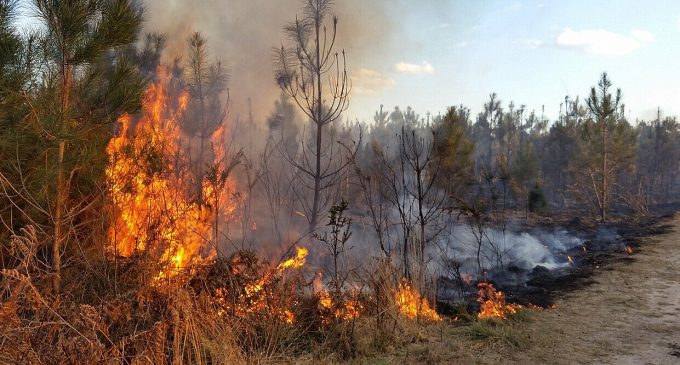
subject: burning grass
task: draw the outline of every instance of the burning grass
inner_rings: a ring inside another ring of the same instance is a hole
[[[182,134],[179,122],[186,111],[189,100],[188,93],[174,91],[168,70],[158,69],[157,80],[146,91],[142,113],[138,117],[124,116],[120,118],[120,129],[107,148],[109,163],[105,172],[111,206],[106,248],[107,257],[73,266],[64,274],[79,278],[58,296],[49,292],[50,271],[36,257],[41,244],[34,230],[27,229],[24,236],[13,238],[11,244],[19,262],[15,270],[4,270],[0,307],[0,363],[164,363],[169,359],[178,364],[235,364],[296,359],[305,354],[332,353],[339,358],[346,358],[378,348],[382,350],[419,340],[423,324],[449,323],[435,309],[422,290],[400,276],[388,259],[364,279],[324,286],[321,279],[310,281],[306,261],[310,251],[300,246],[279,264],[266,262],[250,251],[238,251],[227,257],[218,254],[219,238],[218,223],[238,214],[234,198],[235,184],[228,176],[229,169],[213,172],[203,182],[188,168],[187,137]],[[503,294],[488,283],[479,283],[480,318],[506,319],[515,315],[520,306],[506,303]],[[520,345],[499,325],[476,320],[465,331],[470,337],[499,339],[514,346]],[[222,145],[226,131],[222,126],[212,135],[215,166],[224,161],[226,154]],[[202,198],[192,195],[192,188],[199,181],[203,190]]]
[[[506,319],[510,316],[516,314],[518,310],[522,308],[522,305],[512,304],[507,304],[503,292],[497,291],[491,283],[482,282],[478,283],[479,295],[477,300],[480,305],[480,310],[477,317],[480,319],[496,318],[501,319]]]
[[[433,321],[440,321],[442,319],[432,307],[427,299],[420,296],[420,293],[412,287],[406,279],[402,279],[396,292],[395,293],[395,302],[401,314],[405,315],[408,319],[423,319]]]

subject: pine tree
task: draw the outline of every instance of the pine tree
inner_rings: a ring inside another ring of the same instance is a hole
[[[624,109],[621,90],[617,89],[613,95],[610,90],[612,85],[606,73],[603,73],[597,87],[592,87],[587,102],[589,117],[584,123],[581,137],[581,141],[574,171],[579,175],[578,179],[579,189],[597,209],[601,220],[606,222],[611,204],[613,192],[622,171],[632,168],[636,142],[636,134],[624,117]]]
[[[143,86],[136,69],[123,54],[124,49],[135,41],[140,30],[142,18],[139,10],[129,0],[34,0],[35,15],[46,29],[40,41],[44,49],[44,59],[40,60],[45,68],[37,80],[42,87],[35,93],[29,120],[43,144],[42,154],[47,161],[46,181],[52,226],[52,268],[54,272],[53,289],[59,293],[61,278],[61,256],[71,230],[67,225],[74,220],[75,206],[82,206],[82,199],[93,199],[89,191],[96,190],[106,162],[105,147],[110,126],[122,113],[134,111],[139,107]]]
[[[285,31],[291,40],[290,47],[282,46],[276,50],[276,61],[275,80],[283,92],[289,95],[305,116],[309,118],[315,130],[314,140],[309,148],[304,148],[302,162],[290,156],[289,160],[300,172],[312,180],[309,187],[313,196],[311,204],[303,203],[311,232],[316,229],[321,215],[328,205],[329,197],[323,195],[334,183],[349,164],[335,166],[333,156],[329,155],[334,149],[324,147],[324,133],[329,126],[338,121],[348,106],[351,85],[347,74],[344,51],[340,52],[334,49],[336,41],[338,18],[332,15],[329,29],[326,24],[333,2],[332,0],[306,0],[304,7],[304,16],[286,27]]]

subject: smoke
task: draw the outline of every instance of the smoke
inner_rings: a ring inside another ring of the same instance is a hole
[[[186,57],[188,36],[194,32],[201,32],[208,41],[208,48],[211,58],[223,60],[230,72],[231,121],[246,120],[251,113],[259,127],[253,127],[257,138],[264,135],[264,124],[281,92],[273,80],[273,59],[272,48],[280,46],[286,39],[283,28],[301,14],[304,1],[298,0],[144,0],[146,15],[145,31],[167,34],[167,47],[164,53],[164,63],[179,57]],[[396,50],[410,49],[411,43],[400,34],[396,23],[403,11],[414,4],[403,0],[390,1],[338,0],[333,6],[333,13],[339,17],[336,51],[346,50],[348,73],[366,77],[379,84],[392,82],[371,71],[376,65],[393,63],[386,56]],[[513,233],[488,228],[481,253],[484,268],[490,273],[505,271],[512,268],[527,272],[538,266],[554,269],[565,265],[564,252],[581,244],[581,240],[563,231]],[[304,219],[298,216],[298,211],[283,210],[272,213],[274,209],[265,202],[261,191],[251,191],[247,195],[261,197],[254,200],[248,214],[243,217],[243,228],[231,230],[233,236],[240,230],[244,236],[242,241],[249,241],[245,234],[247,227],[257,226],[257,237],[263,252],[272,253],[272,246],[279,247],[273,254],[278,255],[297,240],[290,236],[295,227],[304,227]],[[470,231],[463,225],[451,223],[448,234],[441,236],[447,256],[461,263],[463,272],[474,274],[478,271],[475,239]],[[372,237],[371,232],[354,225],[355,234],[350,244],[352,255],[367,258],[378,249],[366,244],[365,237]],[[285,161],[272,169],[281,172],[272,180],[285,183]],[[239,128],[247,128],[243,125],[232,125],[231,134],[239,136]],[[251,136],[244,139],[250,147],[258,143]],[[444,3],[437,1],[426,5],[445,8]],[[277,224],[270,222],[273,215],[282,220]],[[245,149],[250,158],[255,158],[256,154]],[[385,141],[386,146],[397,141]],[[362,91],[357,90],[354,97]],[[434,256],[442,254],[433,252]]]
[[[237,116],[248,117],[248,99],[251,98],[252,112],[255,119],[261,121],[267,116],[280,91],[273,81],[272,47],[280,46],[285,37],[282,28],[302,13],[303,2],[299,0],[203,0],[196,1],[176,0],[144,0],[146,18],[145,31],[166,33],[168,40],[168,46],[164,55],[166,61],[186,53],[188,36],[193,32],[201,32],[208,40],[208,46],[212,57],[223,61],[230,68],[231,80],[229,87],[232,103],[232,119]],[[333,13],[339,17],[338,27],[337,50],[346,50],[349,73],[361,69],[365,59],[376,60],[391,43],[390,35],[393,24],[389,9],[392,4],[388,1],[341,0],[333,4]]]
[[[524,283],[528,278],[528,274],[537,267],[553,270],[568,266],[567,254],[570,250],[583,245],[584,240],[563,229],[536,229],[529,232],[522,232],[504,231],[494,228],[486,228],[482,236],[479,258],[482,268],[487,275],[496,281],[517,284]],[[472,277],[478,277],[479,267],[477,260],[478,240],[468,226],[457,224],[452,227],[447,234],[440,236],[441,245],[445,247],[446,255],[450,260],[460,264],[460,271]]]

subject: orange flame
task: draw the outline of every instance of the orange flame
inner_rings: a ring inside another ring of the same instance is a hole
[[[507,304],[503,292],[496,290],[491,283],[481,282],[478,284],[479,292],[479,296],[477,300],[480,305],[480,311],[478,314],[478,319],[491,318],[496,318],[507,319],[509,315],[515,314],[522,306],[515,304]]]
[[[425,298],[422,298],[416,289],[410,286],[407,280],[403,278],[395,295],[395,302],[400,312],[410,319],[421,318],[434,321],[439,321],[442,319],[439,315],[430,305],[429,301]]]
[[[175,100],[169,94],[170,73],[160,67],[157,73],[159,80],[148,87],[145,92],[142,111],[134,126],[131,116],[127,115],[119,119],[121,126],[119,134],[110,141],[106,150],[109,157],[109,163],[105,172],[113,205],[113,222],[108,232],[110,244],[109,249],[116,255],[128,257],[140,252],[150,251],[159,256],[161,268],[155,279],[174,277],[180,271],[195,264],[202,263],[214,256],[214,249],[205,244],[213,238],[209,222],[210,210],[193,201],[188,195],[191,174],[184,153],[185,138],[180,130],[179,121],[185,112],[189,101],[188,93],[184,92]]]
[[[634,253],[633,248],[629,245],[628,244],[625,250],[628,254],[632,254]]]
[[[288,269],[295,269],[304,265],[309,251],[305,248],[297,248],[296,256],[280,263],[275,269],[266,274],[259,280],[255,283],[250,284],[245,287],[245,290],[248,295],[252,295],[262,290],[265,285],[270,282],[276,277],[281,275]]]
[[[228,290],[221,288],[216,290],[214,297],[216,302],[219,306],[217,313],[221,315],[232,311],[237,316],[243,317],[254,314],[263,314],[272,315],[276,318],[289,324],[295,323],[295,315],[290,308],[282,304],[265,289],[270,284],[277,278],[282,276],[287,270],[301,268],[305,263],[306,257],[308,254],[308,250],[304,248],[297,248],[296,256],[280,263],[277,267],[272,269],[256,282],[246,285],[243,293],[239,293],[236,303],[232,304],[229,299]]]
[[[357,298],[351,298],[346,300],[338,305],[334,304],[333,300],[329,292],[324,289],[317,294],[319,298],[319,305],[327,311],[330,311],[332,315],[329,317],[323,318],[323,323],[327,324],[331,322],[333,318],[348,321],[358,318],[362,313],[364,308]]]
[[[330,293],[323,287],[322,273],[318,271],[312,283],[314,292],[319,299],[319,304],[324,310],[324,312],[330,312],[330,315],[326,316],[322,319],[323,323],[327,324],[331,322],[333,318],[347,321],[355,319],[359,317],[365,308],[358,299],[359,293],[355,291],[350,292],[350,298],[346,299],[343,299],[341,303],[334,303],[333,299]]]

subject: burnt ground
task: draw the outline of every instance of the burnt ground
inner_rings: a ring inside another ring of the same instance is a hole
[[[567,266],[552,270],[539,266],[530,271],[524,271],[513,266],[489,280],[496,288],[504,293],[508,302],[549,308],[560,298],[573,291],[582,289],[596,282],[594,276],[599,272],[609,270],[611,264],[622,262],[631,262],[635,260],[634,256],[652,237],[670,232],[673,227],[674,212],[680,211],[680,207],[674,205],[655,210],[655,214],[640,220],[617,220],[604,224],[594,224],[566,216],[520,225],[516,232],[529,232],[550,229],[566,230],[572,236],[579,237],[584,245],[575,247],[565,252],[556,254],[570,257],[572,263]],[[464,285],[465,304],[461,308],[460,299],[443,296],[438,297],[437,308],[440,313],[451,316],[458,316],[462,312],[473,313],[478,311],[476,285]],[[439,285],[448,287],[451,291],[458,292],[460,287],[458,282],[440,278]],[[526,280],[501,280],[506,274],[510,277],[526,277]],[[633,252],[626,252],[627,247]]]
[[[539,268],[530,273],[530,278],[524,285],[512,286],[497,285],[500,290],[504,291],[509,301],[525,305],[532,304],[547,308],[553,305],[557,299],[575,290],[581,289],[597,282],[594,277],[601,270],[611,270],[610,264],[631,262],[635,260],[635,253],[640,251],[649,241],[651,237],[671,232],[673,228],[673,214],[658,214],[638,222],[622,221],[596,226],[587,226],[580,223],[571,223],[569,229],[574,232],[578,232],[584,240],[583,247],[576,247],[566,253],[572,257],[573,265],[555,272]],[[633,251],[628,253],[627,248]]]
[[[360,358],[351,363],[364,364],[592,364],[680,364],[680,215],[647,221],[637,226],[619,224],[620,239],[633,246],[633,254],[613,250],[584,253],[579,262],[570,272],[553,280],[543,277],[542,282],[536,282],[532,294],[518,290],[508,295],[520,300],[533,300],[542,298],[555,304],[556,308],[543,310],[522,310],[516,319],[497,321],[446,321],[422,330],[400,349]]]
[[[613,259],[610,263],[597,269],[587,279],[589,284],[579,289],[561,292],[556,299],[557,309],[536,312],[532,317],[534,321],[526,329],[529,333],[529,342],[525,349],[509,355],[511,362],[527,364],[532,363],[570,364],[579,363],[624,364],[680,364],[680,216],[649,228],[666,231],[654,237],[644,236],[645,231],[635,233],[636,246],[634,254]]]

